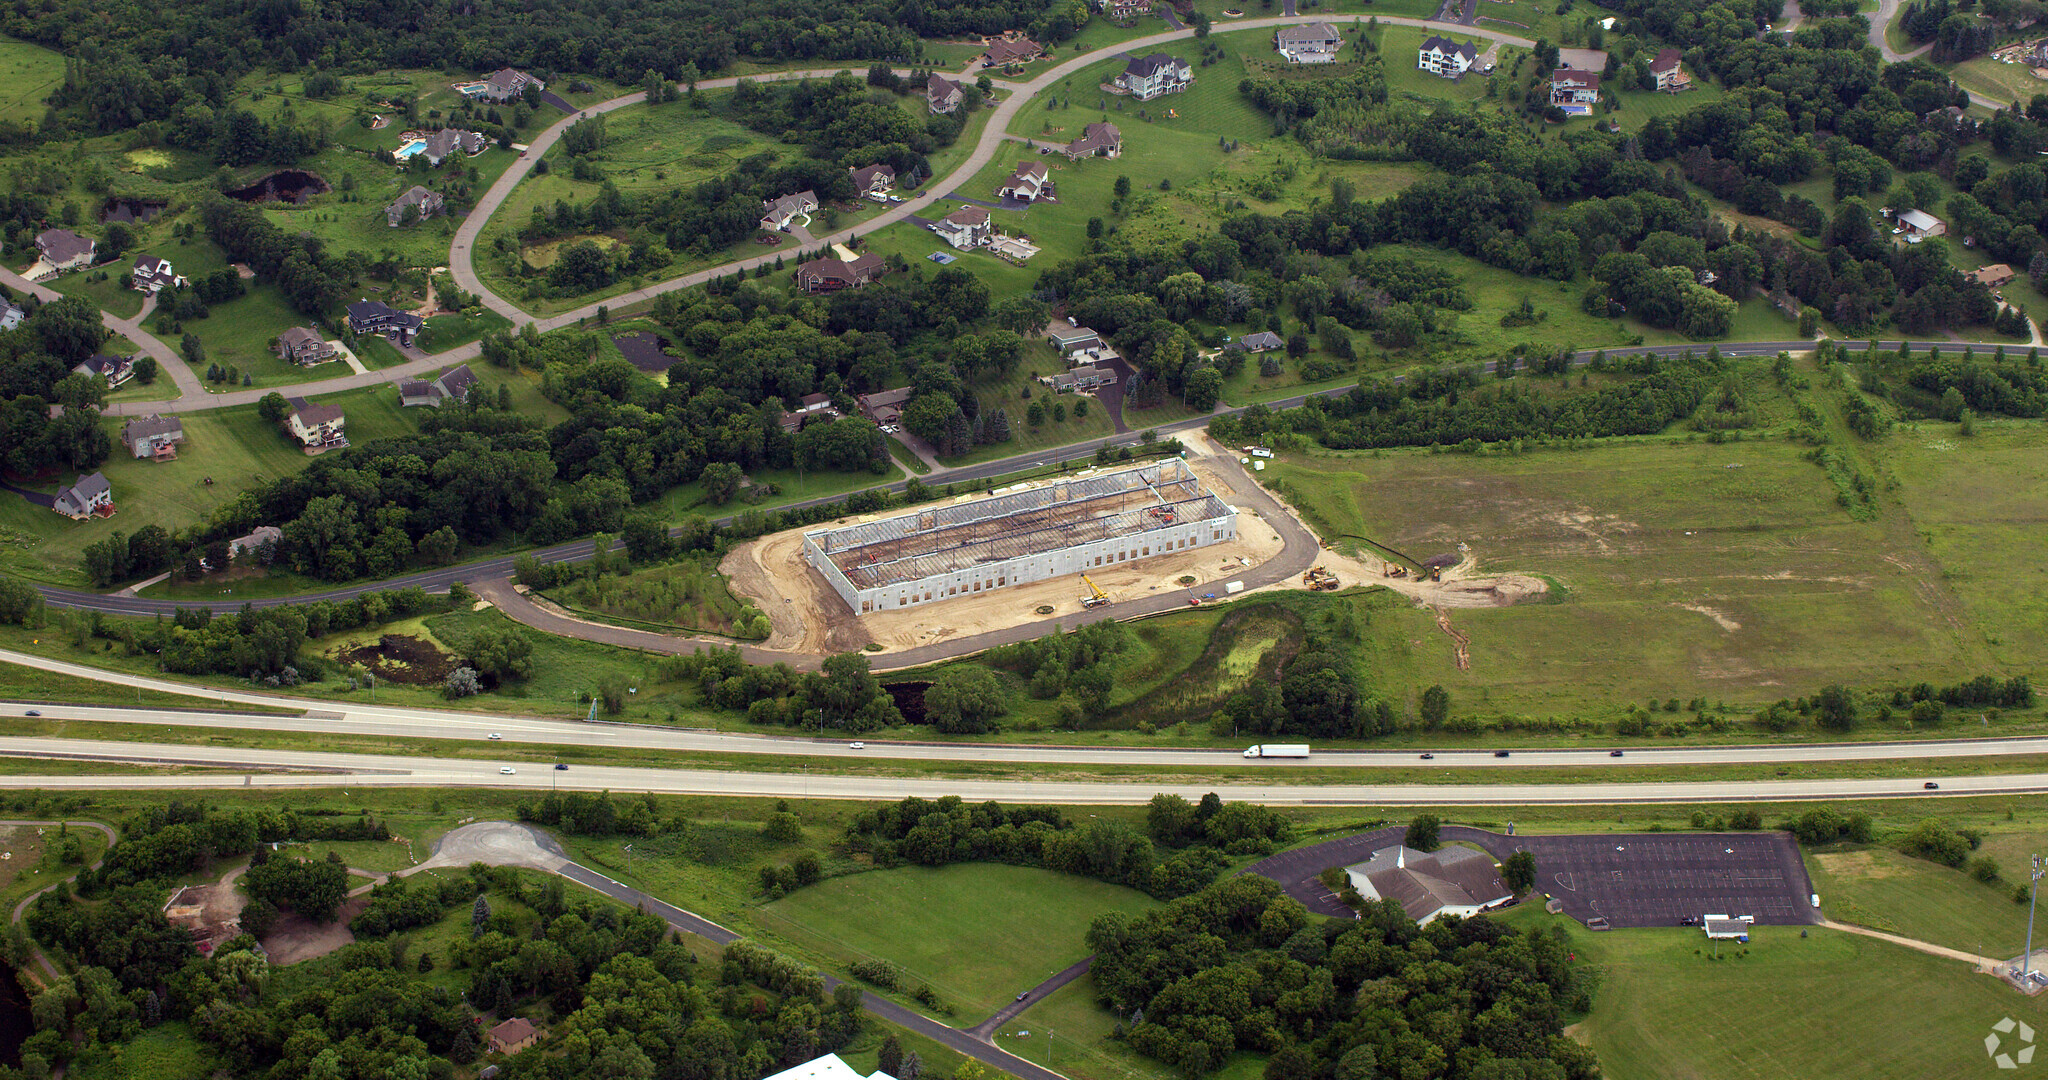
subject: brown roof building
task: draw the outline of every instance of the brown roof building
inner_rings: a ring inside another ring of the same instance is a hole
[[[1097,155],[1113,158],[1120,156],[1121,148],[1120,130],[1114,124],[1106,122],[1088,123],[1082,137],[1066,145],[1062,151],[1071,159]]]
[[[1345,868],[1351,885],[1367,900],[1394,899],[1412,919],[1424,924],[1441,915],[1468,916],[1511,899],[1512,893],[1501,880],[1495,863],[1489,855],[1471,848],[1447,847],[1431,854],[1400,845],[1376,851],[1369,860]]]
[[[806,292],[826,292],[865,285],[882,275],[886,269],[885,261],[878,255],[870,253],[849,261],[836,258],[823,258],[809,261],[799,265],[794,273],[797,287]]]
[[[526,1018],[514,1017],[491,1028],[487,1034],[491,1052],[506,1055],[515,1054],[534,1045],[539,1038],[539,1030]]]

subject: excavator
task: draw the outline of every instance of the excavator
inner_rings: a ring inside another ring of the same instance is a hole
[[[1090,591],[1090,595],[1082,599],[1083,608],[1092,608],[1110,603],[1110,599],[1106,595],[1087,575],[1083,573],[1082,579]]]
[[[1336,575],[1319,564],[1303,574],[1303,585],[1312,591],[1334,591],[1340,588],[1340,584]]]

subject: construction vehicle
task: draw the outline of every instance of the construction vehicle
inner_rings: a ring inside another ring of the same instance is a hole
[[[1304,573],[1302,578],[1304,586],[1312,591],[1334,591],[1340,588],[1337,576],[1322,566],[1316,566]]]
[[[1090,595],[1082,599],[1083,608],[1092,608],[1107,604],[1111,602],[1104,592],[1084,573],[1082,579],[1090,591]]]
[[[1169,525],[1174,524],[1176,520],[1176,513],[1172,508],[1154,507],[1147,510],[1148,515],[1159,520],[1162,524]]]
[[[1383,576],[1390,578],[1405,578],[1408,574],[1407,567],[1391,562],[1383,562]]]

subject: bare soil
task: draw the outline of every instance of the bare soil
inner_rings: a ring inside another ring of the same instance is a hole
[[[1077,574],[901,610],[856,616],[822,576],[803,559],[803,533],[826,526],[814,525],[764,536],[732,550],[719,566],[735,594],[752,598],[770,618],[772,630],[764,649],[814,655],[863,650],[870,642],[882,644],[885,653],[1040,621],[1039,606],[1052,606],[1057,615],[1080,614],[1087,590]],[[1178,577],[1195,577],[1194,594],[1223,593],[1223,584],[1279,554],[1284,546],[1277,531],[1253,512],[1239,510],[1236,541],[1090,570],[1089,577],[1114,601],[1163,592],[1186,592]],[[1191,454],[1188,461],[1207,488],[1227,503],[1232,503],[1239,484],[1250,482],[1240,471],[1235,481],[1210,456]],[[839,519],[832,527],[891,516],[894,512]],[[959,502],[988,497],[978,493],[948,501]]]
[[[405,635],[383,635],[376,646],[366,645],[338,651],[333,658],[344,664],[360,664],[381,680],[412,685],[440,685],[454,669],[455,658],[424,639]]]
[[[262,942],[271,964],[281,966],[319,958],[355,941],[347,925],[367,907],[371,897],[365,893],[351,898],[340,907],[334,922],[321,924],[294,913],[284,913],[276,921],[271,932]]]

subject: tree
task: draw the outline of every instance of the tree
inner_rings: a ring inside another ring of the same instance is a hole
[[[949,734],[981,734],[993,729],[993,721],[1008,712],[1000,685],[991,671],[979,666],[966,666],[941,675],[924,693],[926,718],[941,732]]]
[[[269,423],[280,423],[291,410],[284,396],[276,392],[269,392],[258,401],[258,413],[260,418]]]
[[[1815,698],[1817,727],[1832,731],[1846,731],[1855,727],[1859,710],[1853,694],[1841,683],[1824,686]]]
[[[1223,377],[1220,371],[1210,366],[1205,366],[1188,376],[1183,396],[1184,403],[1190,408],[1200,412],[1208,412],[1214,409],[1219,399],[1223,383]]]
[[[480,892],[473,901],[471,916],[472,921],[473,937],[480,936],[491,914],[491,908],[485,895]]]
[[[146,386],[153,384],[160,371],[159,364],[155,358],[147,355],[142,355],[135,359],[133,367],[133,375],[138,384]]]
[[[445,565],[452,562],[460,545],[459,538],[451,527],[445,525],[421,537],[416,546],[416,554],[422,562],[431,565]]]
[[[1517,851],[1509,856],[1502,864],[1502,881],[1518,895],[1533,887],[1536,877],[1535,859],[1533,853],[1528,851]]]
[[[803,839],[800,819],[793,813],[785,811],[772,812],[762,827],[762,837],[772,843],[779,844],[799,843]]]
[[[1422,695],[1419,710],[1421,719],[1425,727],[1432,729],[1439,728],[1447,721],[1450,700],[1448,692],[1440,684],[1429,687]]]
[[[880,1070],[892,1076],[900,1076],[900,1071],[904,1058],[904,1052],[894,1032],[887,1035],[878,1053],[877,1063]]]
[[[182,335],[180,346],[180,351],[187,363],[195,366],[206,361],[206,352],[202,341],[195,333],[187,332]]]
[[[1425,813],[1412,818],[1406,829],[1403,844],[1414,850],[1429,852],[1435,851],[1440,845],[1440,822],[1436,815]]]
[[[99,310],[88,300],[78,296],[67,296],[42,305],[36,312],[31,324],[45,351],[68,367],[93,356],[111,334],[101,323]]]
[[[700,477],[704,488],[706,499],[714,505],[724,505],[730,502],[738,493],[744,474],[739,465],[723,461],[706,464]]]
[[[1132,186],[1130,178],[1126,175],[1119,175],[1114,182],[1113,191],[1115,198],[1120,200],[1128,198],[1131,192]]]

